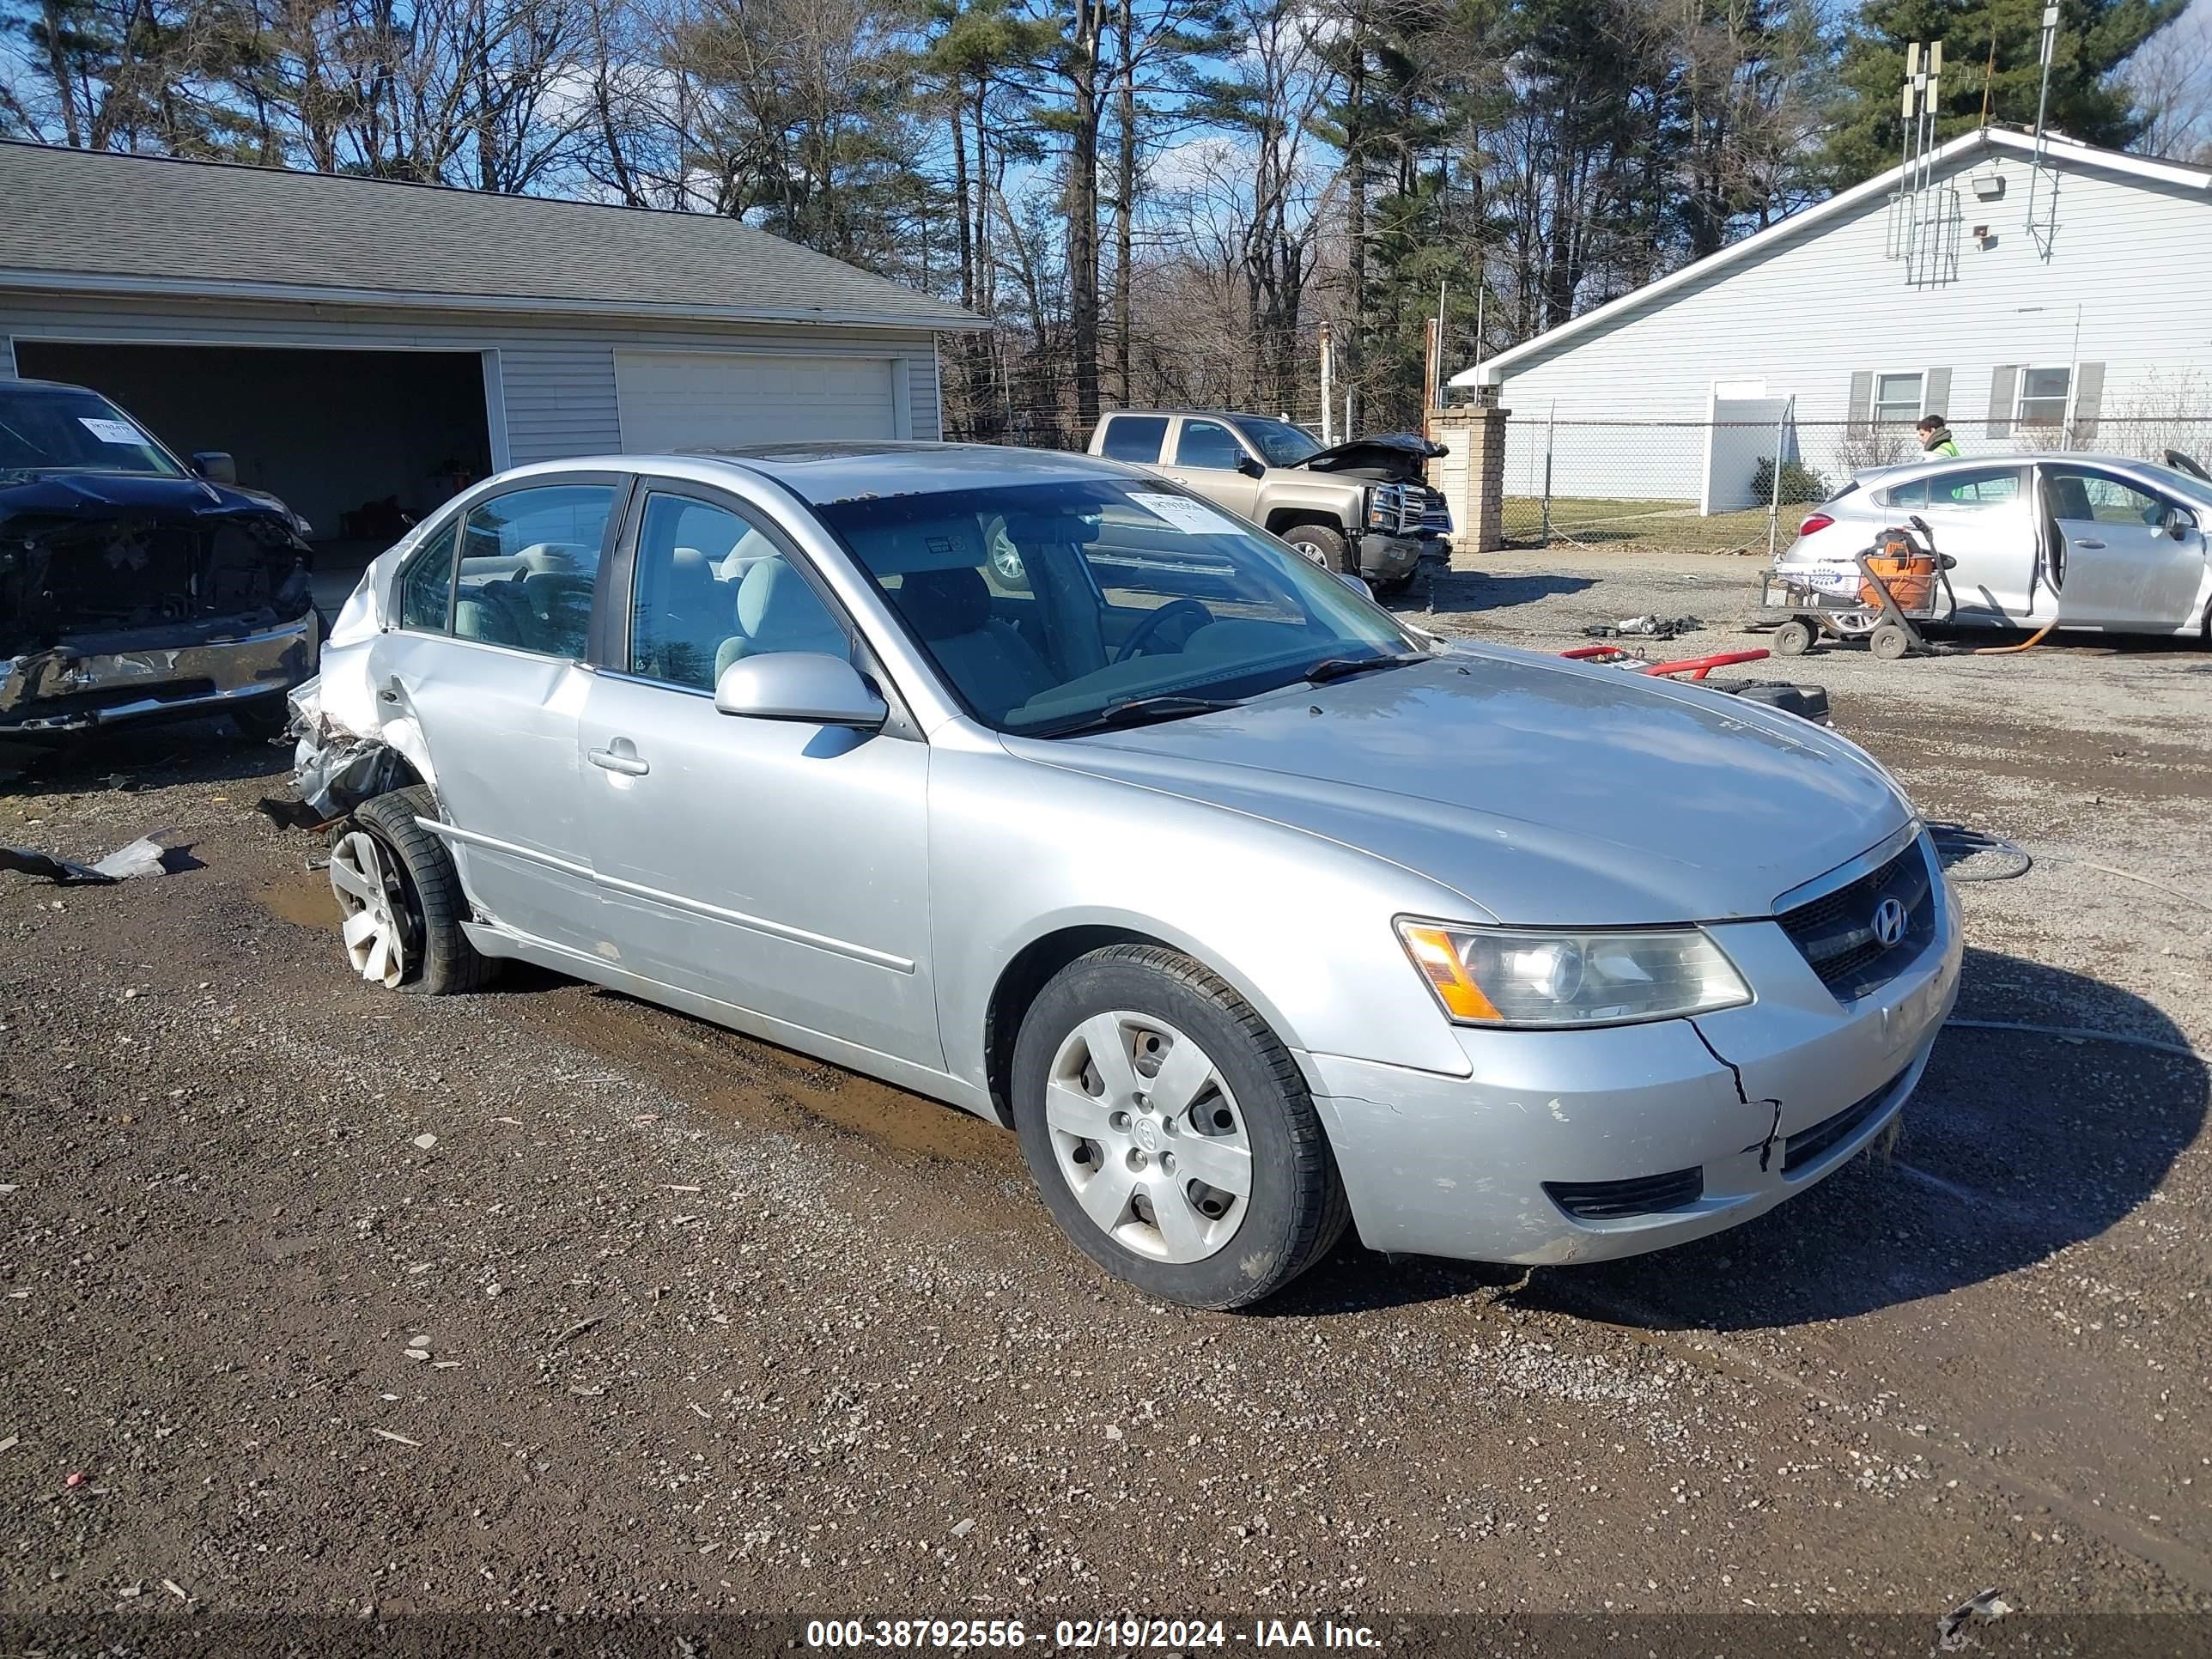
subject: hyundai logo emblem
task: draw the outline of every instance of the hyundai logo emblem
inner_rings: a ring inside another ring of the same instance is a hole
[[[1871,926],[1875,939],[1884,948],[1894,947],[1905,938],[1909,924],[1908,912],[1903,902],[1893,896],[1882,899],[1874,911]]]

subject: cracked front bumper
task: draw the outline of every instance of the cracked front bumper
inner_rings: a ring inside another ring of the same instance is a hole
[[[0,736],[47,739],[117,723],[157,719],[180,719],[216,713],[255,700],[278,697],[315,672],[320,627],[312,609],[295,620],[260,626],[223,621],[176,624],[71,638],[48,650],[0,659]]]
[[[1839,1006],[1776,922],[1733,923],[1711,929],[1755,990],[1753,1004],[1698,1018],[1579,1031],[1457,1030],[1471,1073],[1461,1078],[1325,1054],[1302,1054],[1364,1244],[1374,1249],[1533,1265],[1602,1260],[1652,1250],[1721,1231],[1759,1215],[1847,1163],[1894,1121],[1915,1087],[1956,995],[1962,951],[1954,901],[1944,889],[1936,937],[1911,967],[1875,993]],[[1695,1196],[1668,1208],[1601,1218],[1571,1214],[1556,1194],[1694,1171]]]

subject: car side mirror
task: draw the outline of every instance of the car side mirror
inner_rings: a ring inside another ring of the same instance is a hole
[[[756,719],[875,730],[889,719],[888,705],[848,660],[823,653],[779,652],[741,658],[722,671],[716,685],[714,706],[722,714]]]
[[[2198,527],[2198,520],[2196,515],[2187,509],[2179,507],[2169,507],[2164,519],[2163,526],[2177,541],[2185,540],[2190,533]]]
[[[1340,580],[1364,597],[1371,599],[1375,597],[1372,586],[1364,577],[1353,573],[1338,573]]]
[[[1242,455],[1237,464],[1237,471],[1242,475],[1256,480],[1264,477],[1267,469],[1264,463],[1249,455]]]
[[[212,483],[234,486],[238,481],[234,458],[227,452],[204,451],[194,453],[191,459],[193,470],[204,478]]]

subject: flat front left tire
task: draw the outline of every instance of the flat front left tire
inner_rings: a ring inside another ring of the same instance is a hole
[[[342,916],[341,939],[352,967],[369,982],[393,991],[428,995],[457,994],[478,989],[493,977],[497,963],[475,951],[459,926],[469,912],[456,869],[443,843],[416,821],[439,814],[434,797],[427,787],[417,785],[376,796],[358,807],[331,831],[329,877]]]
[[[1024,1018],[1014,1054],[1014,1117],[1025,1158],[1048,1209],[1075,1244],[1109,1272],[1152,1295],[1193,1306],[1225,1310],[1259,1301],[1279,1291],[1324,1257],[1345,1231],[1349,1212],[1320,1121],[1295,1060],[1260,1016],[1218,975],[1166,947],[1126,943],[1082,957],[1050,981]]]

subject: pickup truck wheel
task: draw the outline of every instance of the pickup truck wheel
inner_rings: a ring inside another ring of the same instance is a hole
[[[440,995],[475,991],[490,980],[497,963],[477,953],[459,927],[467,908],[456,869],[444,845],[415,820],[437,815],[436,801],[428,788],[419,785],[385,793],[362,804],[332,831],[329,878],[342,915],[342,938],[353,969],[373,984],[416,994]]]
[[[1079,959],[1050,981],[1023,1019],[1014,1057],[1014,1117],[1025,1158],[1049,1210],[1074,1243],[1103,1267],[1151,1294],[1195,1307],[1227,1310],[1267,1297],[1322,1258],[1343,1233],[1349,1212],[1320,1121],[1297,1064],[1256,1012],[1217,975],[1166,947],[1131,944],[1107,947]]]
[[[281,694],[271,696],[259,696],[228,711],[230,722],[241,737],[249,742],[272,743],[283,737],[289,727],[291,716],[287,697]]]
[[[1300,524],[1283,531],[1282,537],[1304,556],[1323,568],[1340,574],[1358,574],[1356,562],[1349,553],[1345,536],[1322,524]]]

